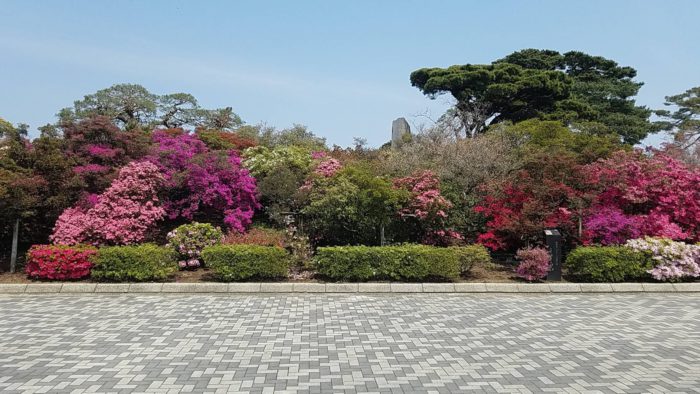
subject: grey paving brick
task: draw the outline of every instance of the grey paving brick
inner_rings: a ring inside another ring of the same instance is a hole
[[[611,292],[613,292],[611,284],[607,283],[580,283],[581,292],[586,293]]]
[[[677,292],[700,292],[700,282],[696,283],[674,283],[673,286]]]
[[[424,290],[421,283],[391,283],[390,288],[392,293],[420,293]]]
[[[129,291],[129,283],[98,283],[95,289],[95,293],[125,293]]]
[[[261,288],[261,283],[228,283],[228,292],[235,293],[244,293],[259,292]]]
[[[269,283],[265,282],[261,284],[261,292],[265,292],[276,293],[281,292],[285,293],[293,291],[293,283]]]
[[[455,283],[423,283],[423,292],[430,293],[444,293],[455,292]]]
[[[293,292],[309,292],[314,293],[325,292],[326,290],[325,284],[321,283],[293,283]]]
[[[56,293],[60,292],[62,285],[61,283],[31,283],[26,285],[25,293]]]
[[[488,292],[503,293],[511,293],[519,291],[518,284],[514,283],[486,283],[486,288]]]
[[[95,291],[96,285],[95,283],[64,283],[61,287],[60,293],[92,293]]]
[[[551,292],[556,293],[577,293],[581,292],[581,288],[579,284],[575,283],[549,283],[549,287]]]
[[[68,297],[60,294],[0,295],[0,392],[250,392],[254,393],[309,392],[449,393],[454,392],[694,392],[700,384],[698,346],[700,339],[700,293],[508,294],[370,294],[343,294],[127,294],[85,294]]]
[[[611,285],[613,292],[640,292],[644,291],[644,289],[641,283],[612,283]]]
[[[360,283],[358,286],[358,292],[375,293],[386,293],[391,292],[391,287],[389,283]]]
[[[160,293],[163,286],[163,283],[132,283],[129,288],[129,292],[142,293]]]
[[[160,292],[167,293],[223,293],[228,291],[228,283],[164,283]]]
[[[551,292],[549,284],[543,283],[525,283],[521,284],[518,284],[518,291],[525,293],[547,293]]]
[[[675,292],[676,288],[670,283],[642,283],[643,287],[645,291],[650,292]]]
[[[26,290],[27,284],[4,284],[0,283],[0,293],[22,293]]]
[[[327,293],[347,293],[358,292],[359,287],[357,283],[325,283],[326,289],[325,289]]]
[[[456,293],[457,292],[478,293],[487,292],[486,285],[485,283],[454,283]]]

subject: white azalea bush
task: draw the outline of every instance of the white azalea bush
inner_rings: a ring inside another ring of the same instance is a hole
[[[684,279],[700,277],[700,246],[679,242],[666,238],[644,237],[646,238],[635,239],[627,241],[626,246],[634,250],[642,252],[650,256],[654,261],[656,265],[652,269],[648,271],[654,279],[664,281],[675,281]]]

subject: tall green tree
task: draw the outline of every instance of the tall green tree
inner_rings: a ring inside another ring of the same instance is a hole
[[[633,144],[638,143],[650,133],[658,130],[658,126],[648,120],[652,112],[644,106],[637,106],[634,99],[643,83],[634,81],[636,70],[630,67],[620,66],[612,60],[575,51],[562,54],[551,50],[526,49],[511,54],[488,65],[458,65],[445,68],[425,68],[414,71],[410,77],[411,83],[431,98],[447,93],[451,94],[456,101],[453,113],[460,121],[459,127],[471,136],[485,131],[488,125],[505,121],[517,122],[533,118],[560,120],[568,124],[586,122],[596,124],[605,134],[616,133],[624,143]]]
[[[686,149],[692,148],[696,146],[700,146],[700,87],[694,87],[680,94],[666,97],[665,105],[676,107],[675,111],[661,110],[656,112],[664,119],[662,124],[667,131],[673,135],[675,140],[681,148]]]

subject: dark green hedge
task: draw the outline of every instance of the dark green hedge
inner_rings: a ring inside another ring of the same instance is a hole
[[[151,244],[140,244],[142,245],[104,247],[100,249],[91,273],[92,279],[110,281],[155,281],[164,280],[174,274],[178,269],[175,252],[171,249]]]
[[[649,256],[623,246],[593,246],[589,247],[579,247],[573,250],[567,257],[565,264],[568,274],[578,280],[593,282],[617,282],[647,278],[649,275],[646,271],[652,268],[653,263]]]
[[[287,277],[290,259],[286,251],[279,247],[275,247],[238,244],[240,245],[218,245],[206,247],[202,252],[201,256],[204,262],[205,266],[209,268],[216,279],[224,281],[238,281],[252,278],[261,279],[273,279]]]
[[[446,280],[450,281],[458,279],[461,273],[467,271],[475,261],[490,261],[485,250],[481,248],[445,248],[420,245],[403,245],[399,246],[370,247],[366,246],[347,246],[319,248],[312,264],[319,274],[333,280],[355,281],[378,280],[404,280],[408,281],[431,280]]]

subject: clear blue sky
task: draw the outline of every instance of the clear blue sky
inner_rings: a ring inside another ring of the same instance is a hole
[[[409,85],[409,72],[421,67],[473,63],[487,63],[521,48],[547,48],[561,51],[578,50],[607,57],[638,69],[638,80],[645,82],[637,102],[656,108],[662,107],[663,97],[700,84],[700,1],[613,1],[323,1],[2,1],[0,5],[0,116],[14,123],[25,122],[33,128],[55,120],[54,113],[85,95],[120,82],[140,83],[155,93],[190,92],[206,107],[232,106],[247,123],[265,122],[281,128],[300,122],[332,143],[351,145],[353,136],[364,137],[374,146],[389,140],[391,120],[402,115],[414,124],[423,122],[417,115],[428,111],[437,118],[447,106],[446,100],[431,101]]]

